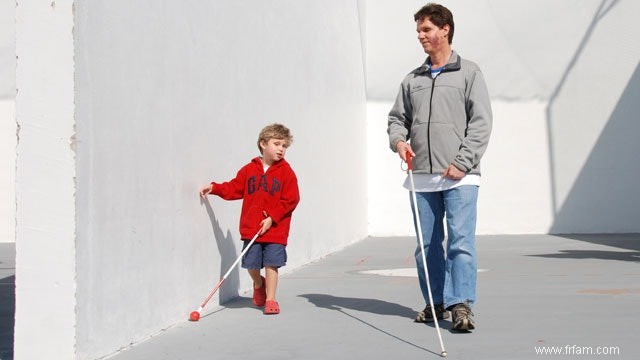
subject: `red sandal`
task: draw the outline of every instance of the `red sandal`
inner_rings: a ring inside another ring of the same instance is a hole
[[[266,282],[265,278],[261,276],[262,280],[262,285],[259,289],[254,287],[253,294],[253,301],[255,305],[260,307],[265,305],[266,297]]]
[[[279,314],[280,310],[278,302],[274,300],[267,300],[265,304],[264,313],[266,315],[272,315]]]

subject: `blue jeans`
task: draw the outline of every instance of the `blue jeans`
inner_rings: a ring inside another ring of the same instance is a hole
[[[466,185],[439,192],[417,192],[416,196],[424,244],[424,248],[434,304],[444,304],[445,308],[460,303],[467,303],[470,307],[476,302],[477,264],[475,242],[475,232],[477,213],[477,206],[478,186],[472,185]],[[419,238],[415,254],[416,263],[421,291],[427,304],[429,300],[421,253]],[[444,247],[444,232],[443,219],[446,214],[447,233],[446,254]],[[410,192],[415,229],[417,233],[416,217],[413,202],[413,198]]]

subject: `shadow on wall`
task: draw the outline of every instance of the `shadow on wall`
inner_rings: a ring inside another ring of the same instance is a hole
[[[611,229],[617,232],[635,232],[640,213],[640,192],[637,187],[638,169],[637,157],[640,152],[640,142],[637,137],[640,132],[640,123],[637,118],[640,95],[640,63],[636,69],[607,123],[589,155],[585,164],[561,207],[556,214],[550,233],[568,232],[567,229],[585,229],[579,232],[604,232],[603,229]]]
[[[228,270],[239,255],[236,251],[233,238],[229,230],[225,235],[217,219],[209,201],[206,199],[201,200],[205,207],[209,217],[212,227],[213,234],[218,248],[220,259],[220,276],[216,279],[210,279],[212,286],[216,284]],[[237,269],[231,272],[219,290],[219,295],[220,303],[236,298],[239,294],[239,272]]]
[[[581,107],[584,113],[584,106],[598,108],[599,103],[588,103],[574,95],[569,103],[559,99],[559,95],[573,74],[577,64],[583,61],[584,53],[599,23],[621,2],[614,0],[601,2],[574,55],[558,84],[551,95],[547,111],[547,124],[549,144],[549,162],[551,167],[552,201],[554,212],[554,220],[549,232],[553,234],[572,233],[594,233],[613,232],[620,233],[637,232],[638,228],[640,193],[634,184],[640,174],[637,167],[636,155],[640,150],[640,144],[636,136],[640,131],[640,124],[637,120],[638,104],[637,100],[640,96],[640,71],[638,65],[621,95],[609,119],[604,119],[606,123],[579,173],[573,174],[562,174],[563,165],[574,160],[553,146],[561,140],[572,146],[579,146],[581,139],[573,139],[574,134],[568,129],[558,135],[554,131],[554,124],[559,124],[561,119],[554,118],[552,109],[557,105],[566,108],[574,106]],[[572,176],[574,180],[562,203],[560,203],[557,187],[563,176]],[[574,126],[581,126],[578,121]],[[588,76],[592,74],[577,74]],[[596,86],[593,91],[598,91]]]

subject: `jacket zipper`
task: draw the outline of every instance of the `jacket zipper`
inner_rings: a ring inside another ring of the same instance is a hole
[[[436,78],[432,78],[432,84],[429,105],[429,111],[427,129],[427,143],[429,158],[430,172],[432,175],[433,171],[433,166],[432,153],[430,143],[430,130],[431,122],[432,106],[432,102],[435,86],[435,84]]]

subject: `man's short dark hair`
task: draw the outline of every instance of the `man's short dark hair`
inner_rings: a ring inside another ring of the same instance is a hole
[[[433,3],[429,3],[424,6],[414,14],[414,21],[419,22],[423,21],[426,18],[430,20],[433,24],[440,28],[441,28],[445,25],[449,25],[450,29],[448,35],[448,41],[450,45],[453,39],[454,31],[454,25],[453,16],[450,10],[443,6],[439,4]]]

